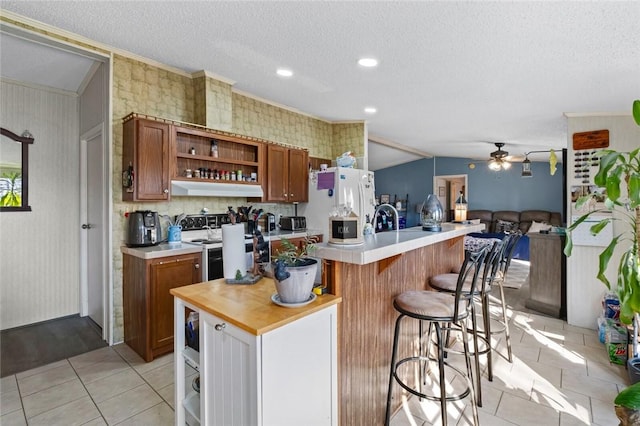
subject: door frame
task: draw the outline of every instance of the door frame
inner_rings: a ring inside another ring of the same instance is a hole
[[[460,174],[456,175],[438,175],[434,176],[433,183],[433,192],[438,198],[446,214],[450,209],[450,205],[444,205],[438,192],[438,180],[445,180],[449,185],[451,181],[463,179],[465,189],[464,196],[468,204],[469,197],[468,174]]]
[[[110,193],[109,154],[109,138],[107,134],[107,126],[102,122],[80,136],[80,223],[87,223],[87,175],[88,171],[86,159],[88,141],[102,134],[103,149],[102,154],[102,167],[103,181],[108,183],[108,188],[104,186],[100,198],[102,202],[102,223],[100,237],[102,245],[104,249],[103,253],[101,277],[103,284],[102,298],[103,304],[103,319],[102,338],[111,344],[113,334],[112,329],[112,305],[113,294],[111,282],[111,265],[112,267],[110,238],[111,222],[111,210]],[[81,232],[80,239],[80,317],[88,316],[88,261],[87,257],[88,237],[88,232]]]

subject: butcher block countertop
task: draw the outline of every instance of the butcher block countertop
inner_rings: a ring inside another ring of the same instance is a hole
[[[270,278],[263,278],[254,285],[227,284],[224,279],[220,279],[171,289],[170,293],[187,303],[205,311],[234,325],[254,335],[258,336],[283,326],[315,312],[341,302],[341,297],[329,294],[319,296],[312,302],[304,306],[294,308],[278,306],[271,301],[271,297],[276,291],[274,281]]]

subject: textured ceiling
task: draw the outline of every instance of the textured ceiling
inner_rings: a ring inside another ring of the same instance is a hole
[[[487,159],[496,142],[506,142],[504,149],[519,157],[532,150],[566,147],[565,112],[630,114],[633,99],[640,98],[640,2],[330,2],[318,1],[296,2],[176,2],[140,1],[136,2],[2,1],[1,8],[189,72],[203,69],[235,82],[234,87],[250,94],[332,121],[368,120],[371,138],[439,156]],[[369,160],[373,170],[420,157],[371,142]],[[363,69],[355,62],[362,56],[373,56],[381,62],[377,69]],[[274,73],[277,67],[291,68],[295,75],[285,80]],[[364,106],[375,106],[379,111],[372,116],[363,113]]]

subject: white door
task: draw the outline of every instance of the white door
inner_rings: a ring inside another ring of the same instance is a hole
[[[105,273],[104,255],[105,239],[104,196],[105,180],[103,154],[104,150],[104,136],[101,124],[82,136],[82,172],[81,216],[83,220],[81,225],[82,257],[81,296],[81,316],[88,316],[103,329],[103,339],[105,336],[105,305],[107,284]]]

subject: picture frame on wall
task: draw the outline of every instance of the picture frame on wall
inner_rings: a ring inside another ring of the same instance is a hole
[[[390,201],[390,194],[381,194],[380,197],[380,204],[388,204]]]
[[[445,197],[446,193],[445,191],[445,187],[439,187],[438,190],[438,196],[441,197]]]

